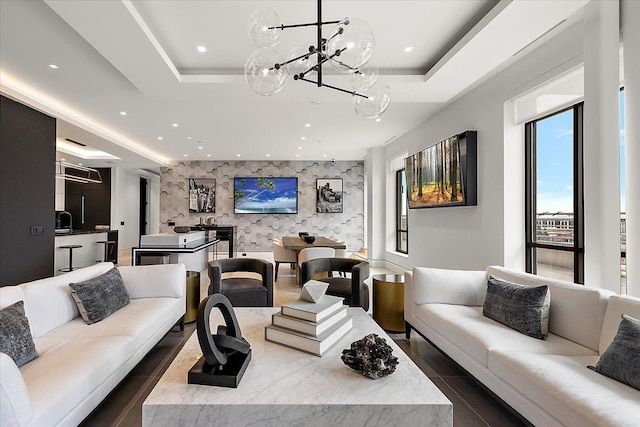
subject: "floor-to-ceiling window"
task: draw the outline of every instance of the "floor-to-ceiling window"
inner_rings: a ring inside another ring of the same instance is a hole
[[[396,172],[396,252],[408,253],[408,237],[407,198],[406,176],[405,169],[403,169]]]
[[[584,267],[583,262],[583,234],[582,151],[582,103],[525,124],[526,162],[526,267],[528,272],[583,284]]]

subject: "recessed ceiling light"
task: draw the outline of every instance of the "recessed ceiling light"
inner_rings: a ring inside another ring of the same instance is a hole
[[[306,128],[307,126],[307,128],[311,126],[310,123],[306,123],[305,126]]]
[[[120,115],[125,116],[128,114],[126,113],[128,112],[122,111],[121,110]]]
[[[198,52],[203,53],[207,51],[206,47],[204,46],[197,46],[197,48]]]
[[[178,124],[177,123],[173,123],[172,126],[174,127],[178,127]]]
[[[212,155],[211,154],[207,154],[207,157],[211,157]]]
[[[187,139],[190,140],[193,138],[189,136],[188,135]]]
[[[164,137],[160,136],[156,139],[161,140],[163,140],[163,138]]]
[[[202,150],[203,148],[203,146],[199,146],[198,149]]]
[[[270,154],[266,154],[266,157],[270,157],[271,155]]]
[[[304,137],[301,137],[301,140],[306,140],[306,137],[302,136]]]
[[[241,157],[241,154],[236,154],[236,157]]]
[[[327,157],[327,154],[323,154],[323,157]]]
[[[49,64],[49,67],[53,69],[58,69],[59,67],[57,65],[53,64]]]
[[[78,163],[79,166],[82,166],[84,164],[82,163]]]
[[[404,52],[407,53],[412,52],[414,48],[413,46],[408,46],[404,48]]]
[[[300,155],[298,154],[296,154],[296,157],[300,157]]]
[[[299,146],[298,149],[301,150],[302,148],[303,147]]]
[[[188,154],[185,154],[182,156],[187,157],[188,157]]]
[[[375,120],[376,122],[380,122],[381,120],[381,118],[376,118]]]

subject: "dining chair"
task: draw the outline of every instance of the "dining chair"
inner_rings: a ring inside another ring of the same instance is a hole
[[[275,266],[275,280],[277,283],[278,276],[279,264],[284,263],[290,264],[292,269],[294,268],[297,261],[297,256],[296,251],[284,248],[283,244],[281,239],[273,239],[272,244]]]
[[[306,248],[301,250],[298,255],[298,265],[301,266],[303,262],[314,259],[321,258],[331,258],[335,257],[335,249],[326,247],[313,247],[311,248]]]
[[[347,258],[347,251],[346,247],[343,249],[335,249],[335,257],[338,258]],[[335,241],[346,246],[346,241],[338,239],[335,240]]]

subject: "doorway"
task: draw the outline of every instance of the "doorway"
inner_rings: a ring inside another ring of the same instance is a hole
[[[148,234],[148,182],[146,178],[140,177],[140,188],[139,195],[140,199],[139,204],[139,234],[140,236]]]

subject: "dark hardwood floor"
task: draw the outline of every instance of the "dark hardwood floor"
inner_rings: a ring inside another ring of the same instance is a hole
[[[493,426],[525,426],[529,424],[506,408],[461,368],[420,336],[414,332],[410,340],[406,340],[403,334],[389,334],[399,346],[445,395],[453,403],[454,415],[454,427]],[[142,403],[180,350],[195,328],[195,323],[186,325],[184,333],[176,327],[166,335],[159,343],[83,423],[81,427],[96,426],[119,426],[126,427],[142,426]]]

